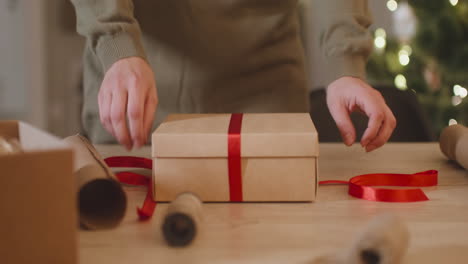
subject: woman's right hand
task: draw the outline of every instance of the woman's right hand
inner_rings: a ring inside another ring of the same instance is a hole
[[[117,61],[108,70],[105,75],[98,94],[98,99],[100,119],[105,129],[115,137],[119,143],[123,145],[129,150],[134,147],[138,148],[145,144],[153,122],[158,102],[156,86],[153,71],[147,62],[139,57],[128,57]]]

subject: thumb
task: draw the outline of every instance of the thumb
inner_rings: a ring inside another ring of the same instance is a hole
[[[353,144],[356,138],[356,134],[354,126],[350,118],[349,112],[343,103],[338,102],[334,101],[336,102],[330,104],[329,107],[330,112],[339,130],[344,143],[349,146]]]

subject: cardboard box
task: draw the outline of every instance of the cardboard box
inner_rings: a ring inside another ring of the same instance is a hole
[[[10,121],[0,121],[0,136],[7,139],[18,138],[24,151],[19,153],[0,155],[0,214],[0,263],[49,263],[72,264],[77,263],[77,210],[76,189],[72,172],[72,150],[66,147],[61,140],[22,122]]]
[[[242,201],[260,202],[265,201],[312,201],[316,198],[317,183],[318,135],[314,125],[308,113],[279,113],[277,114],[243,114],[240,130],[240,148],[241,164],[240,169]],[[194,192],[204,201],[233,201],[231,195],[230,171],[228,141],[232,114],[177,114],[168,116],[166,121],[159,126],[152,136],[152,144],[154,195],[154,201],[172,201],[179,193],[187,191]]]

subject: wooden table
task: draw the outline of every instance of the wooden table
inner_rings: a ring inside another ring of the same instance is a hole
[[[320,144],[319,170],[320,180],[336,179],[346,180],[355,175],[380,172],[393,173],[412,173],[432,169],[439,170],[439,186],[423,188],[431,201],[412,203],[386,203],[365,201],[348,196],[346,186],[327,186],[319,187],[317,200],[313,203],[253,204],[205,204],[203,225],[200,234],[191,246],[181,249],[169,248],[164,242],[160,231],[161,217],[168,204],[158,204],[155,215],[151,221],[142,223],[137,221],[135,208],[141,204],[145,196],[144,189],[137,187],[126,187],[129,199],[128,211],[124,222],[115,230],[94,232],[80,231],[80,263],[133,263],[137,264],[152,263],[308,263],[317,256],[337,251],[349,244],[357,230],[374,216],[384,212],[391,212],[399,216],[407,223],[410,233],[410,247],[404,263],[468,263],[468,172],[455,164],[446,160],[436,143],[390,143],[382,148],[371,153],[366,153],[358,146],[346,147],[342,144]],[[126,154],[149,157],[150,149],[146,148],[128,154],[120,146],[98,146],[99,151],[105,156]]]

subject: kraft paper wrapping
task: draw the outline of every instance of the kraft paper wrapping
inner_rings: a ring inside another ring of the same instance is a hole
[[[308,113],[286,113],[254,114],[243,114],[240,135],[241,177],[242,187],[242,200],[252,202],[307,202],[315,200],[317,188],[317,164],[319,152],[318,135],[314,125]],[[229,130],[232,114],[172,114],[152,133],[152,149],[153,167],[158,169],[153,171],[154,201],[173,201],[179,193],[187,191],[195,193],[205,202],[222,202],[231,201],[228,164],[229,160]]]
[[[446,157],[457,162],[459,164],[466,169],[468,169],[468,128],[461,125],[453,125],[445,128],[442,132],[440,138],[440,148]]]
[[[115,176],[102,159],[90,142],[85,138],[79,135],[74,135],[64,139],[65,143],[72,147],[74,151],[74,173],[77,179],[77,186],[79,209],[79,219],[82,227],[92,230],[113,228],[120,224],[125,214],[127,199],[122,187],[117,181]]]

